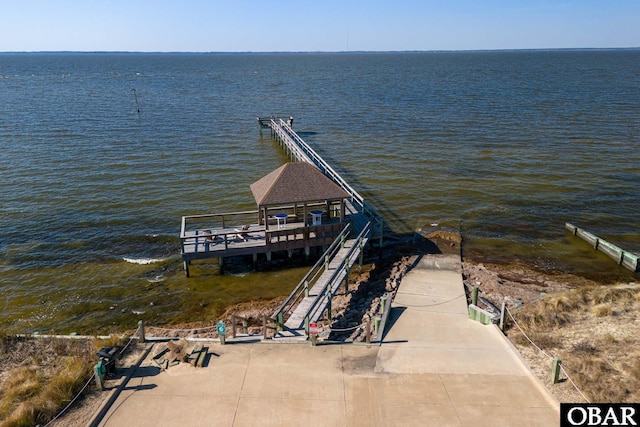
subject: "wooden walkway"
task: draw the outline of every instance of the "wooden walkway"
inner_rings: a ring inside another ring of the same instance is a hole
[[[331,300],[343,283],[347,292],[350,271],[357,259],[362,265],[363,248],[376,235],[381,248],[383,239],[383,222],[381,217],[371,206],[367,204],[362,196],[353,188],[291,128],[292,117],[286,121],[275,117],[257,118],[261,128],[270,128],[273,136],[293,160],[311,163],[350,195],[346,205],[346,210],[350,225],[338,237],[312,269],[300,282],[289,297],[272,317],[282,331],[292,335],[302,336],[302,330],[307,336],[309,324],[318,321],[326,311],[327,317],[331,320]],[[352,233],[358,237],[349,238],[349,233]]]
[[[366,202],[363,197],[314,150],[291,128],[292,118],[285,120],[274,117],[258,118],[258,121],[261,128],[270,128],[274,137],[281,145],[287,154],[295,161],[301,161],[310,163],[317,167],[323,174],[332,180],[350,195],[349,201],[353,217],[349,220],[357,220],[355,231],[359,232],[366,223],[372,221],[372,237],[376,236],[380,246],[382,246],[383,240],[383,231],[384,227],[382,217],[377,213],[375,209]],[[355,217],[356,214],[360,215],[360,220]]]
[[[309,324],[318,321],[326,310],[329,318],[331,318],[331,300],[343,283],[347,293],[349,274],[356,261],[362,266],[363,252],[371,233],[371,224],[369,223],[356,238],[348,238],[351,225],[336,239],[323,256],[311,269],[273,316],[281,329],[296,335],[308,334]]]

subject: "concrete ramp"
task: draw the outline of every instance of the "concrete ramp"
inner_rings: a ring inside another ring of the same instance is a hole
[[[433,375],[448,391],[460,419],[473,419],[477,416],[507,425],[521,425],[524,419],[535,420],[532,425],[556,425],[559,414],[559,403],[535,377],[517,351],[495,325],[484,325],[469,318],[467,303],[461,272],[459,256],[447,255],[425,255],[402,280],[392,305],[388,326],[379,351],[374,369],[375,373]]]
[[[469,319],[467,302],[462,279],[459,257],[450,255],[428,255],[423,257],[403,279],[392,305],[389,322],[391,326],[385,335],[376,366],[376,372],[411,373],[437,373],[529,375],[527,367],[498,329]]]

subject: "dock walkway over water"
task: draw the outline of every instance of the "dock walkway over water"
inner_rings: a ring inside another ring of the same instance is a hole
[[[265,254],[270,261],[272,252],[304,249],[307,256],[313,247],[327,248],[321,258],[294,290],[291,295],[273,316],[279,328],[299,336],[308,334],[309,323],[317,321],[326,312],[331,317],[331,299],[343,282],[347,289],[350,270],[358,259],[361,266],[364,248],[376,237],[382,247],[383,223],[381,216],[320,156],[291,128],[292,121],[271,117],[258,119],[261,129],[268,128],[294,162],[286,164],[251,185],[259,210],[251,211],[184,216],[181,225],[181,252],[187,277],[190,261],[217,257],[221,266],[224,257],[252,255],[255,263],[259,254]]]
[[[331,299],[344,281],[345,291],[348,287],[349,274],[352,267],[359,257],[361,266],[364,247],[376,234],[381,247],[383,236],[383,224],[381,216],[367,203],[362,196],[292,129],[292,118],[285,120],[274,117],[257,118],[261,129],[270,129],[273,136],[294,161],[304,162],[312,164],[341,188],[350,196],[345,205],[353,232],[357,237],[347,238],[348,233],[344,233],[333,243],[307,275],[302,279],[289,297],[281,306],[272,317],[277,323],[280,329],[294,335],[308,335],[310,323],[318,321],[326,310],[329,319],[331,315]]]

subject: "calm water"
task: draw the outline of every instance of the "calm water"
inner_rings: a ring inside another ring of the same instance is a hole
[[[235,275],[220,277],[207,262],[196,266],[191,279],[185,279],[179,259],[179,228],[182,215],[255,209],[249,185],[287,160],[274,142],[257,130],[256,115],[294,115],[294,128],[378,208],[397,233],[408,233],[433,223],[461,229],[466,240],[465,254],[482,260],[504,262],[522,261],[548,270],[563,270],[603,280],[634,280],[634,276],[563,232],[567,220],[632,251],[640,252],[640,155],[640,50],[620,51],[542,51],[376,54],[0,54],[0,329],[24,332],[39,330],[90,332],[134,326],[141,315],[151,324],[203,318],[217,314],[225,305],[255,297],[271,297],[287,293],[307,270],[301,267],[279,272],[250,273],[239,267]]]

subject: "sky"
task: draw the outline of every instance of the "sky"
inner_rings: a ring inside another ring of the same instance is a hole
[[[0,52],[25,51],[124,51],[147,52],[223,52],[408,51],[579,48],[613,48],[640,47],[640,0],[634,0],[390,0],[385,1],[337,0],[293,1],[217,0],[0,0]]]

